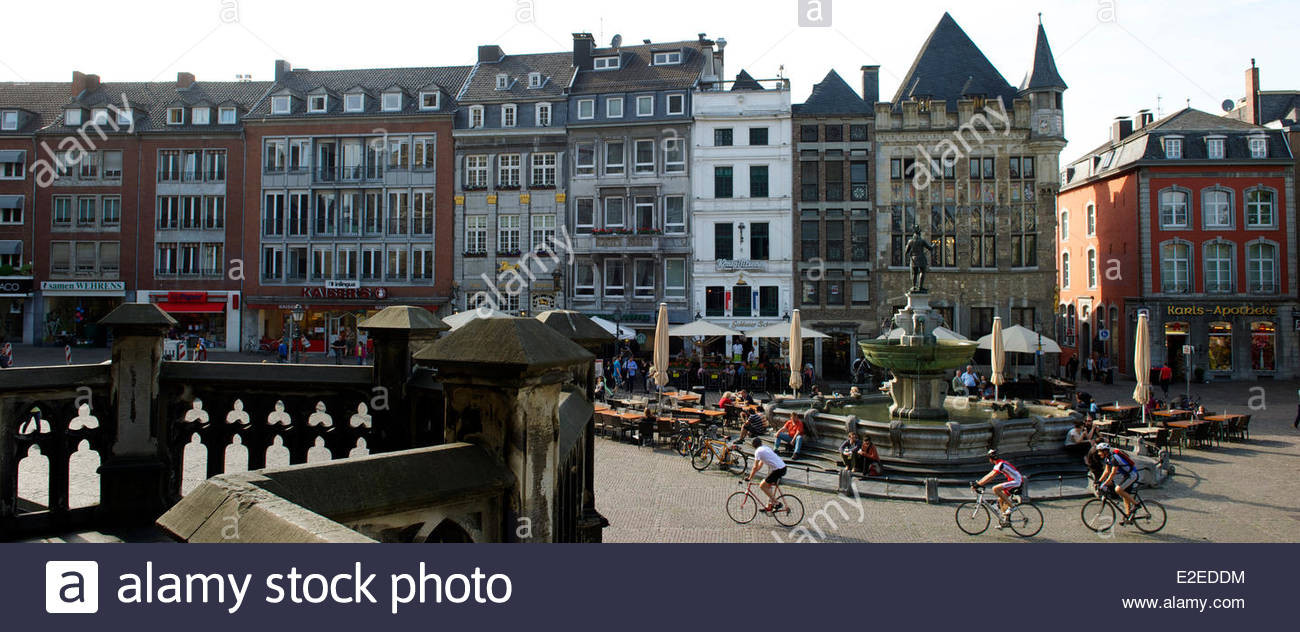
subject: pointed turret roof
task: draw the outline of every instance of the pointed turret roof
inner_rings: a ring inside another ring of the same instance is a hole
[[[896,108],[900,102],[913,97],[925,97],[952,103],[969,95],[982,95],[991,99],[1001,97],[1007,105],[1016,95],[1016,90],[1006,80],[949,14],[945,13],[919,52],[893,99]]]
[[[1068,87],[1058,72],[1041,20],[1038,26],[1034,57],[1030,73],[1026,75],[1020,86],[1020,93],[1036,90],[1047,89],[1066,90]]]
[[[832,69],[822,81],[815,85],[807,100],[802,104],[794,106],[795,113],[803,115],[860,114],[873,114],[873,105],[866,102]]]

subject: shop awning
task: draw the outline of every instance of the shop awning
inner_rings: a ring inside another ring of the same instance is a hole
[[[10,255],[21,254],[23,243],[21,240],[0,240],[0,254]]]
[[[171,313],[221,313],[225,311],[225,303],[180,303],[160,302],[155,304],[165,311]]]
[[[0,195],[0,208],[7,208],[14,209],[23,207],[23,195]]]
[[[25,150],[0,150],[0,162],[17,163],[25,162]]]

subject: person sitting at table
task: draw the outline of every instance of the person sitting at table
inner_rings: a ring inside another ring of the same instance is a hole
[[[804,424],[798,413],[791,413],[790,419],[786,422],[776,436],[774,450],[779,452],[783,441],[788,442],[792,444],[792,452],[790,458],[794,460],[798,459],[803,442],[804,434]]]
[[[1088,424],[1083,420],[1076,420],[1072,428],[1067,434],[1064,446],[1065,451],[1070,455],[1082,458],[1092,449],[1091,434],[1088,430]]]
[[[653,440],[653,437],[656,426],[657,419],[651,409],[647,408],[644,413],[643,417],[639,420],[637,428],[637,441],[639,446],[644,446]]]
[[[735,405],[736,401],[736,397],[734,393],[730,391],[725,391],[717,403],[718,408],[724,408],[727,406]]]
[[[755,404],[756,402],[750,393],[746,389],[742,389],[736,393],[736,398],[740,404],[749,405]]]

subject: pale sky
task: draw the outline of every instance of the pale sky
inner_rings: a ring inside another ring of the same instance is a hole
[[[1222,100],[1244,96],[1244,72],[1253,56],[1262,70],[1262,89],[1300,89],[1300,68],[1293,63],[1297,31],[1293,4],[1280,0],[1219,0],[929,1],[822,0],[830,9],[830,28],[798,26],[798,0],[656,0],[652,2],[540,0],[407,1],[393,0],[316,0],[308,3],[271,0],[57,0],[50,3],[6,1],[0,81],[68,80],[73,70],[99,74],[105,80],[172,80],[178,70],[194,72],[200,80],[231,80],[239,73],[269,81],[277,57],[313,69],[471,64],[478,44],[494,43],[513,53],[571,50],[571,32],[589,30],[605,45],[616,32],[628,43],[693,39],[701,32],[726,39],[727,74],[746,68],[757,78],[775,77],[781,65],[793,84],[794,101],[803,102],[813,85],[833,68],[860,91],[860,65],[881,64],[881,96],[890,99],[928,33],[947,9],[1011,84],[1017,86],[1031,63],[1037,15],[1040,10],[1060,72],[1071,88],[1066,93],[1066,147],[1063,164],[1107,139],[1110,120],[1145,107],[1168,114],[1187,105],[1218,114]]]

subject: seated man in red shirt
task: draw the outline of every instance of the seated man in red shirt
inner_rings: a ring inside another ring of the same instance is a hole
[[[802,420],[797,413],[791,413],[791,417],[784,425],[778,433],[776,437],[774,450],[779,451],[783,441],[791,442],[793,445],[793,451],[791,455],[791,459],[798,459],[804,437],[804,425]]]

